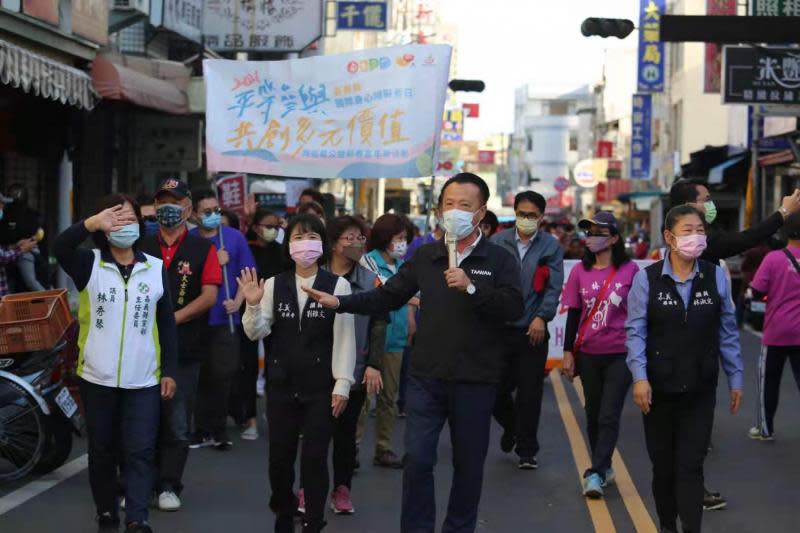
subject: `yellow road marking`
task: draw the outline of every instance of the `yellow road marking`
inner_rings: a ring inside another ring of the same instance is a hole
[[[559,372],[555,370],[550,372],[550,378],[552,382],[561,418],[566,430],[577,469],[579,478],[582,482],[584,471],[591,466],[587,447],[568,398]],[[592,522],[596,533],[617,533],[606,503],[603,499],[594,500],[585,498]]]
[[[637,533],[657,533],[657,528],[650,514],[647,510],[640,495],[633,482],[629,472],[618,449],[614,449],[613,461],[616,478],[615,482],[624,504],[633,523]],[[580,379],[578,377],[573,383],[581,403],[581,405],[585,405],[585,400],[584,393]]]

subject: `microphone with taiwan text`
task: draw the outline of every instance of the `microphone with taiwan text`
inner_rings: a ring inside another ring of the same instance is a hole
[[[444,238],[448,253],[449,268],[457,268],[457,255],[456,246],[457,240],[456,236],[449,233],[446,233]]]

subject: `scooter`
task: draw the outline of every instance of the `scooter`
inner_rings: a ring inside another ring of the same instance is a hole
[[[61,466],[71,454],[73,433],[80,435],[85,424],[77,402],[69,388],[64,385],[65,374],[69,373],[72,355],[76,352],[75,341],[75,327],[74,323],[53,348],[40,351],[0,355],[0,483],[18,479],[30,473],[45,474]]]

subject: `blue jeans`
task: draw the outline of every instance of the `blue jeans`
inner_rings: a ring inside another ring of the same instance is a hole
[[[152,494],[156,437],[158,433],[160,402],[160,387],[156,386],[140,389],[125,389],[101,386],[81,379],[80,384],[81,397],[85,408],[88,438],[89,475],[94,500],[98,514],[107,513],[118,516],[117,485],[117,467],[121,459],[126,481],[126,522],[145,522],[148,518],[148,507]]]
[[[489,442],[492,411],[496,396],[496,385],[457,383],[411,376],[408,383],[406,408],[408,416],[406,425],[401,528],[402,533],[431,533],[435,531],[436,511],[433,470],[437,460],[437,448],[440,434],[445,422],[450,424],[454,471],[446,519],[442,529],[443,533],[472,533],[476,527],[478,506],[482,490],[483,470]]]

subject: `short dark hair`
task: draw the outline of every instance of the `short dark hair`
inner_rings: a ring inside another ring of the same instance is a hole
[[[698,210],[692,206],[684,204],[681,204],[669,210],[665,218],[664,227],[667,231],[672,231],[680,219],[689,215],[695,215],[699,217],[701,221],[704,221],[704,215]]]
[[[361,220],[355,217],[346,215],[335,218],[329,222],[327,229],[329,240],[332,245],[337,242],[342,235],[350,228],[357,228],[365,237],[369,237],[369,231],[367,225]]]
[[[200,188],[202,189],[193,190],[191,194],[193,205],[193,207],[197,212],[199,203],[204,200],[209,199],[216,199],[217,195],[209,188]]]
[[[453,176],[446,181],[441,190],[438,205],[441,206],[444,198],[445,191],[449,185],[453,183],[462,184],[472,184],[478,187],[482,200],[482,204],[486,204],[490,197],[490,191],[488,186],[484,180],[475,174],[469,173],[460,173]]]
[[[369,251],[375,250],[386,251],[391,243],[394,236],[402,232],[406,233],[406,241],[410,243],[411,237],[405,216],[392,213],[387,213],[378,218],[373,225],[369,239]]]
[[[132,248],[136,250],[141,239],[145,234],[145,229],[142,222],[141,211],[138,202],[132,197],[123,193],[115,193],[103,197],[98,200],[96,205],[97,213],[106,209],[127,203],[131,204],[140,227],[139,230],[140,238],[133,244]],[[91,234],[91,240],[96,247],[103,252],[107,252],[111,249],[104,231],[96,231]]]
[[[546,201],[544,197],[540,194],[536,192],[530,190],[526,190],[519,193],[515,196],[514,203],[514,208],[516,211],[518,204],[524,201],[528,201],[535,205],[544,215],[546,208]]]
[[[619,237],[616,243],[612,245],[612,263],[617,270],[625,263],[631,260],[627,253],[623,237],[615,227],[608,227],[611,236],[619,236]],[[585,248],[583,256],[581,260],[584,268],[587,272],[591,271],[596,262],[596,254],[587,248]],[[580,242],[579,239],[571,239],[570,244],[576,240]]]
[[[298,197],[298,202],[300,197],[304,196],[311,196],[313,200],[319,204],[320,206],[324,206],[324,202],[325,203],[323,194],[319,191],[313,188],[307,188],[302,191]]]
[[[670,200],[670,207],[677,207],[677,206],[696,202],[699,194],[697,188],[699,186],[708,187],[708,183],[700,179],[690,179],[686,178],[676,181],[671,187],[669,196]]]
[[[291,257],[289,244],[291,240],[291,235],[295,227],[299,227],[303,232],[313,232],[320,235],[322,242],[323,252],[317,262],[318,265],[323,265],[327,262],[330,252],[330,246],[327,237],[325,226],[320,218],[311,214],[301,214],[292,218],[286,230],[286,236],[284,242],[284,254],[287,261],[294,266],[294,262]]]
[[[482,220],[481,219],[480,225],[487,224],[490,226],[490,235],[493,235],[496,231],[499,225],[499,221],[495,213],[489,210],[487,210],[486,214]]]

